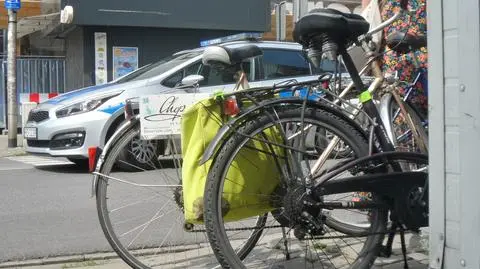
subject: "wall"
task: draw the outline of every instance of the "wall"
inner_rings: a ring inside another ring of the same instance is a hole
[[[23,38],[27,40],[26,45],[21,46],[22,50],[28,50],[21,54],[24,55],[32,55],[53,56],[65,56],[65,40],[61,38],[57,38],[56,36],[45,36],[42,32],[38,31],[31,34]]]
[[[65,76],[66,86],[66,90],[68,91],[80,88],[91,85],[90,78],[85,74],[84,67],[84,49],[85,45],[84,40],[84,30],[82,27],[78,27],[68,34],[65,39],[65,49],[66,69]],[[92,51],[93,54],[93,48]]]
[[[263,34],[263,40],[276,40],[276,14],[272,14],[274,15],[271,15],[271,23],[272,27],[270,32],[267,32]],[[293,15],[286,15],[286,41],[293,41],[293,37],[292,33],[294,28],[293,17]]]
[[[107,43],[108,79],[112,80],[112,46],[130,46],[139,48],[139,67],[158,60],[181,50],[199,47],[201,40],[211,39],[238,33],[239,31],[203,30],[193,29],[175,29],[157,28],[135,27],[104,27],[86,26],[84,29],[84,75],[86,76],[85,85],[92,85],[94,81],[94,32],[107,32]]]
[[[478,0],[453,1],[449,0],[428,0],[429,52],[429,96],[430,108],[429,112],[430,154],[430,246],[431,268],[441,268],[443,258],[443,268],[451,269],[468,268],[480,268],[480,261],[478,251],[480,247],[480,212],[478,204],[478,192],[480,188],[478,165],[478,152],[480,152],[480,43],[480,8]]]

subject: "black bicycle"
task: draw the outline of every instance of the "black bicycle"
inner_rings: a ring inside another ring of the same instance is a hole
[[[222,97],[240,108],[232,121],[226,123],[206,151],[201,164],[213,158],[210,168],[204,196],[204,218],[209,241],[220,264],[225,268],[298,268],[302,266],[325,268],[371,268],[378,256],[389,257],[396,246],[401,247],[406,265],[405,230],[415,230],[428,225],[428,207],[427,154],[395,151],[394,142],[372,98],[372,91],[381,86],[381,81],[372,83],[367,90],[346,48],[353,43],[360,45],[368,52],[372,35],[399,18],[401,12],[369,32],[369,25],[362,17],[329,9],[316,9],[297,22],[294,33],[296,41],[303,45],[313,63],[318,63],[325,55],[333,60],[341,56],[356,90],[360,92],[361,110],[342,99],[343,95],[325,88],[323,82],[332,77],[322,76],[318,81],[283,85],[267,89],[248,89]],[[268,219],[260,226],[246,227],[262,234],[251,253],[245,257],[238,257],[235,243],[227,238],[227,227],[236,221],[268,213]],[[271,97],[287,88],[293,92],[307,88],[304,98],[297,97],[277,99]],[[408,120],[412,136],[423,142],[419,121]],[[336,211],[342,220],[337,226],[327,223],[328,215]],[[362,112],[368,121],[368,127],[360,126],[354,119]],[[401,100],[396,99],[403,114],[410,115]],[[351,199],[352,193],[366,193],[362,199]],[[312,101],[310,95],[320,92],[327,94]],[[394,240],[396,233],[400,233],[400,243]],[[384,246],[385,234],[389,238]],[[341,155],[337,145],[342,145]],[[346,111],[345,106],[354,108]],[[349,225],[349,219],[356,225]]]

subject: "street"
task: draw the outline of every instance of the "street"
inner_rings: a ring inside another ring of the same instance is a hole
[[[0,263],[8,261],[19,261],[58,256],[95,253],[112,251],[102,231],[98,220],[95,199],[90,197],[92,175],[64,159],[30,156],[0,157],[0,192],[1,199],[0,214],[0,229],[5,232],[0,235]],[[183,258],[199,257],[200,252],[212,254],[203,235],[183,233],[183,214],[171,213],[177,211],[176,204],[172,203],[171,192],[153,190],[154,196],[159,202],[152,201],[151,190],[144,188],[148,192],[132,191],[131,185],[120,184],[121,201],[115,202],[109,201],[109,211],[112,217],[112,223],[117,233],[126,235],[120,239],[123,243],[128,242],[145,246],[159,240],[151,234],[162,235],[162,240],[181,244],[176,247],[177,251],[181,248],[186,250],[170,263],[172,252],[161,254],[153,254],[157,265],[164,264],[160,267],[177,264]],[[113,176],[124,179],[126,175],[133,182],[149,182],[158,181],[159,173],[158,169],[153,177],[151,173],[115,173]],[[397,256],[386,260],[378,259],[376,264],[388,264],[402,260]],[[197,261],[187,262],[185,266],[190,267],[199,262],[205,264],[207,256]],[[172,169],[165,169],[160,172],[163,176],[174,177]],[[259,244],[257,256],[263,252]],[[142,199],[129,201],[133,196],[137,199],[140,195]],[[208,263],[215,262],[210,255]],[[120,216],[118,223],[115,216]],[[109,189],[114,188],[111,182]]]
[[[104,236],[97,216],[96,199],[90,197],[93,176],[65,159],[31,156],[20,156],[0,158],[0,188],[1,192],[0,221],[0,230],[9,232],[0,234],[0,263],[8,261],[20,261],[32,259],[113,251]],[[158,250],[149,250],[150,246],[155,246],[161,243],[167,253],[168,259],[162,258],[165,263],[174,256],[174,260],[187,257],[185,252],[181,255],[174,255],[179,249],[192,250],[198,248],[198,244],[206,245],[206,238],[203,233],[186,233],[183,229],[183,214],[172,199],[172,188],[151,188],[137,187],[110,179],[107,195],[107,207],[109,220],[119,240],[125,247],[139,249],[145,257],[158,255]],[[173,168],[141,173],[133,173],[115,172],[112,176],[132,182],[148,184],[165,184],[176,176]],[[165,179],[165,183],[159,183],[160,179]]]
[[[25,156],[0,158],[0,231],[0,262],[10,260],[21,260],[33,258],[46,257],[53,254],[61,255],[111,250],[99,226],[94,199],[90,198],[91,182],[91,175],[78,169],[73,165],[64,160]],[[25,161],[41,163],[45,165],[37,168]]]

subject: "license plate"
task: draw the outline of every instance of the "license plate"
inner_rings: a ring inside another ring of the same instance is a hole
[[[23,132],[23,134],[24,138],[29,139],[37,139],[37,128],[35,127],[24,127]]]

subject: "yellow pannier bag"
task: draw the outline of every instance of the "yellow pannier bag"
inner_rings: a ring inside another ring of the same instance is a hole
[[[224,184],[223,193],[222,209],[225,221],[234,221],[254,216],[261,215],[273,210],[271,196],[272,192],[276,189],[280,181],[281,174],[280,169],[283,163],[284,150],[280,147],[260,141],[250,139],[235,158],[231,165]],[[182,116],[181,127],[181,144],[183,160],[182,171],[182,179],[184,210],[186,223],[198,224],[203,222],[203,198],[205,185],[212,159],[201,165],[199,163],[205,150],[222,126],[228,119],[222,113],[222,104],[213,98],[209,98],[198,102],[186,109]],[[277,127],[271,127],[263,132],[262,136],[258,135],[257,137],[279,144],[283,144]]]

